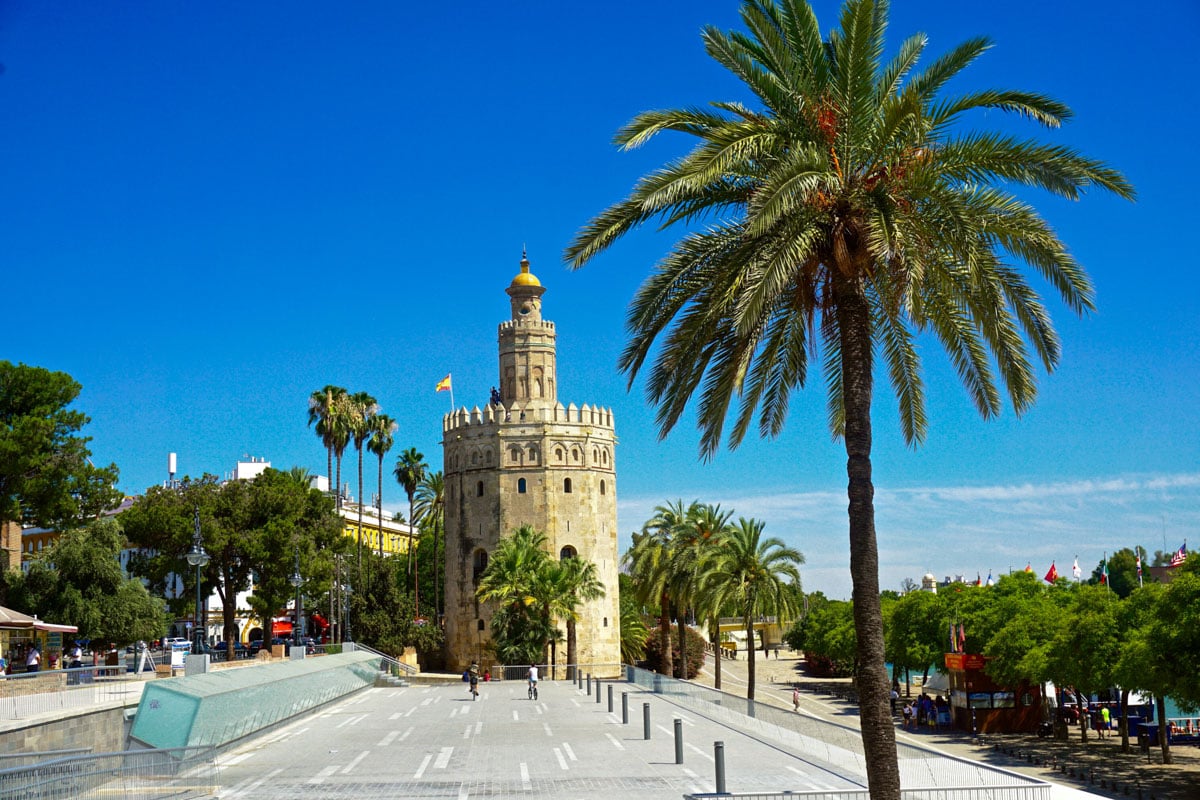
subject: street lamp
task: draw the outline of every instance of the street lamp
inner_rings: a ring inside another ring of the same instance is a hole
[[[293,574],[291,578],[291,583],[295,589],[295,618],[293,630],[293,644],[297,646],[301,645],[300,634],[301,602],[300,587],[303,581],[300,573],[298,547],[295,552],[295,565]]]
[[[201,586],[201,570],[209,563],[210,558],[204,549],[202,543],[199,510],[195,507],[194,514],[194,534],[192,546],[186,556],[188,563],[196,567],[196,602],[193,628],[194,638],[193,652],[198,653],[204,651],[205,637],[201,622],[202,609]]]

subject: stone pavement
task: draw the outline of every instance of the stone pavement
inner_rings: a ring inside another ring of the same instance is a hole
[[[727,791],[736,792],[862,788],[835,767],[794,756],[776,744],[734,730],[622,682],[614,683],[614,713],[607,712],[607,691],[600,704],[569,681],[543,681],[538,701],[528,700],[524,681],[481,684],[480,700],[474,702],[463,685],[370,689],[228,752],[219,759],[222,798],[455,798],[490,797],[612,799],[621,792],[636,798],[679,800],[684,792],[715,792],[714,741],[723,741]],[[684,764],[675,764],[674,718],[682,719]],[[651,740],[644,740],[643,703],[651,705]],[[629,725],[621,722],[621,691],[629,692]]]

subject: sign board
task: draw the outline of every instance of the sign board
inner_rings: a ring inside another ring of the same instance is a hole
[[[981,654],[972,654],[946,653],[944,656],[947,669],[960,671],[969,670],[981,670],[985,668],[986,661],[986,657]]]

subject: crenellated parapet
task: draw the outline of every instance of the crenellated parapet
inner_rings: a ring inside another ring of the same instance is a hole
[[[507,320],[499,323],[498,330],[501,335],[507,332],[520,333],[532,333],[555,334],[555,322],[544,320],[523,320]]]
[[[560,403],[549,405],[534,402],[526,404],[514,403],[507,407],[501,404],[485,406],[482,410],[478,405],[469,410],[465,406],[443,416],[443,433],[447,434],[463,428],[477,428],[481,426],[498,427],[535,423],[583,425],[595,428],[615,430],[614,417],[611,408],[584,404],[578,407],[573,403],[564,406]]]

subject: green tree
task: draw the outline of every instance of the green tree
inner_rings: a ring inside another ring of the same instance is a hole
[[[377,517],[380,522],[378,530],[379,544],[379,555],[383,557],[383,545],[384,537],[382,525],[383,515],[382,509],[383,501],[383,460],[394,444],[394,435],[399,425],[389,415],[380,413],[372,416],[368,424],[370,437],[367,446],[371,453],[375,454],[378,459],[378,482],[376,502],[377,512]]]
[[[694,150],[639,181],[630,195],[586,224],[564,254],[578,268],[628,232],[651,220],[683,225],[708,218],[708,228],[688,231],[639,290],[629,309],[631,340],[619,362],[632,381],[661,337],[661,349],[650,363],[647,392],[664,436],[677,422],[698,389],[702,455],[717,450],[734,398],[740,403],[728,442],[735,447],[755,422],[761,435],[776,436],[784,427],[790,392],[807,382],[809,354],[819,354],[829,392],[829,425],[847,452],[851,568],[858,635],[862,733],[873,800],[900,796],[880,610],[871,463],[874,357],[880,355],[896,396],[904,439],[915,446],[925,437],[926,415],[916,336],[928,331],[942,343],[978,411],[988,419],[1001,411],[1000,382],[1018,414],[1029,408],[1037,392],[1029,348],[1047,371],[1057,364],[1061,349],[1046,309],[1014,260],[1029,265],[1078,313],[1092,308],[1092,290],[1084,272],[1046,222],[1008,187],[1034,187],[1073,200],[1092,185],[1132,198],[1134,190],[1120,173],[1067,147],[966,128],[962,118],[977,109],[1014,113],[1053,129],[1071,116],[1067,106],[1037,93],[989,89],[948,97],[944,87],[991,45],[985,37],[971,38],[918,72],[925,36],[910,36],[886,62],[887,0],[846,0],[839,27],[823,39],[814,11],[804,0],[746,0],[740,12],[750,34],[704,29],[707,52],[751,91],[755,103],[715,102],[713,110],[690,108],[642,113],[616,135],[618,145],[631,149],[668,130],[698,138]]]
[[[809,596],[810,605],[808,611],[786,635],[785,640],[793,649],[804,652],[807,668],[817,674],[824,672],[834,676],[853,675],[855,671],[856,635],[854,626],[853,603],[848,601],[828,600],[818,593]]]
[[[315,431],[327,450],[327,478],[335,483],[331,488],[335,497],[340,497],[340,448],[344,449],[345,443],[344,409],[347,392],[345,388],[327,384],[323,389],[314,392],[310,395],[308,403],[308,424],[315,427]],[[335,451],[339,460],[336,481],[333,464]]]
[[[798,566],[804,562],[804,555],[775,537],[763,538],[765,523],[752,519],[742,518],[725,533],[719,567],[728,577],[729,585],[728,601],[735,606],[742,617],[747,639],[747,698],[753,700],[755,696],[755,653],[756,649],[753,622],[756,617],[771,614],[776,614],[781,622],[787,615],[795,613],[792,594],[787,589],[788,583],[798,584],[800,580]]]
[[[920,671],[927,679],[929,666],[941,666],[948,641],[949,622],[938,595],[929,592],[913,591],[899,598],[895,603],[886,627],[887,650],[891,661],[896,669]]]
[[[683,523],[675,530],[669,567],[671,591],[677,606],[678,642],[686,642],[687,610],[695,608],[704,574],[710,569],[729,529],[732,512],[721,511],[719,505],[703,504],[694,501],[687,511]],[[676,676],[685,679],[685,665],[679,664]]]
[[[348,398],[347,426],[357,454],[358,490],[358,525],[357,548],[357,564],[358,580],[362,578],[363,505],[363,466],[362,459],[364,446],[371,435],[371,419],[379,410],[379,406],[374,397],[365,392],[356,392]]]
[[[124,575],[119,558],[126,542],[118,522],[110,517],[88,522],[86,527],[67,531],[49,548],[37,554],[30,563],[28,575],[14,569],[6,577],[11,601],[23,611],[55,623],[75,625],[79,629],[76,637],[81,640],[124,643],[161,637],[166,631],[168,619],[163,602],[151,596],[140,581]]]
[[[550,621],[543,616],[535,595],[534,581],[550,559],[545,549],[546,536],[529,526],[522,526],[508,536],[502,538],[490,556],[487,567],[480,578],[476,594],[481,602],[494,603],[497,607],[491,621],[492,640],[498,657],[505,663],[533,663],[540,660],[546,644],[552,637]]]
[[[628,664],[635,664],[643,660],[649,631],[644,622],[634,586],[632,577],[621,572],[618,576],[619,594],[620,636],[621,662]]]
[[[423,530],[429,530],[433,538],[434,619],[440,619],[443,602],[442,590],[440,582],[444,567],[441,556],[441,545],[444,535],[445,491],[444,475],[442,471],[433,471],[425,474],[416,490],[415,503],[411,510],[415,521]]]
[[[395,478],[405,491],[409,505],[409,519],[410,529],[416,532],[414,520],[414,497],[427,470],[427,465],[424,461],[424,456],[412,446],[400,454],[393,470]],[[419,614],[419,571],[414,569],[415,546],[416,542],[410,539],[408,557],[408,572],[411,579],[414,598],[414,605]]]
[[[577,642],[577,632],[578,608],[580,604],[605,598],[605,587],[599,579],[595,563],[571,556],[557,562],[555,571],[559,574],[554,582],[558,595],[559,616],[566,622],[567,665],[578,665]],[[574,677],[569,669],[568,678]]]
[[[658,637],[660,651],[663,655],[660,667],[662,674],[674,675],[670,638],[670,623],[672,606],[671,589],[671,569],[672,545],[679,530],[686,524],[687,512],[681,499],[655,507],[653,517],[644,524],[641,534],[634,533],[632,545],[623,558],[635,580],[638,600],[644,604],[657,604],[659,611]]]
[[[1088,582],[1092,584],[1102,584],[1106,581],[1112,592],[1121,598],[1127,598],[1139,585],[1137,573],[1137,558],[1140,554],[1145,562],[1147,554],[1143,548],[1137,546],[1136,550],[1125,548],[1114,552],[1098,564]],[[1107,565],[1107,578],[1103,575]]]
[[[422,664],[438,656],[443,637],[440,626],[418,618],[411,598],[407,592],[407,578],[402,562],[395,558],[378,556],[368,551],[365,556],[369,562],[362,588],[351,599],[359,639],[385,653],[398,658],[410,646],[416,648]]]
[[[0,360],[0,529],[7,523],[30,524],[58,528],[74,526],[120,504],[121,494],[115,489],[118,473],[115,465],[97,469],[90,462],[89,438],[77,435],[90,420],[84,413],[70,409],[82,387],[67,374]]]
[[[1057,630],[1047,649],[1046,657],[1048,672],[1058,685],[1072,685],[1086,696],[1115,685],[1115,670],[1121,650],[1122,633],[1117,624],[1120,600],[1105,587],[1081,586],[1071,590],[1071,602],[1064,614],[1059,614]],[[1080,733],[1082,742],[1087,742],[1088,723],[1081,717]]]

